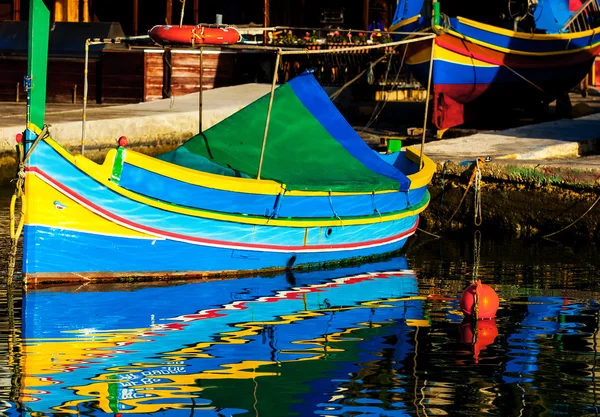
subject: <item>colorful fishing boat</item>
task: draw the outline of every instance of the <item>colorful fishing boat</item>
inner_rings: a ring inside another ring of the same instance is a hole
[[[29,105],[23,165],[25,182],[23,274],[28,283],[115,279],[130,277],[214,276],[320,265],[397,251],[417,229],[419,215],[429,203],[428,186],[436,165],[424,155],[411,148],[384,155],[371,150],[346,121],[311,74],[300,75],[174,150],[154,159],[121,146],[110,150],[103,164],[97,164],[81,155],[72,155],[51,138],[44,124],[45,82],[48,12],[40,0],[32,0],[31,38],[36,40],[30,50]]]
[[[471,1],[455,3],[450,2],[422,0],[415,1],[401,0],[398,4],[391,30],[407,32],[432,31],[437,34],[433,54],[429,44],[416,44],[408,48],[407,61],[410,70],[423,85],[427,85],[430,59],[433,59],[433,122],[440,131],[456,126],[499,108],[542,108],[555,99],[568,106],[566,92],[578,84],[588,73],[600,48],[600,20],[597,0],[583,2],[564,0],[505,0],[482,3]]]
[[[168,25],[157,25],[150,29],[148,33],[150,38],[157,43],[161,45],[182,45],[186,46],[201,45],[214,45],[235,44],[241,39],[241,35],[236,28],[227,26],[195,25],[184,25],[180,26]]]
[[[354,374],[366,377],[364,364],[377,359],[389,361],[380,351],[393,349],[395,364],[411,358],[416,326],[428,326],[414,272],[409,270],[404,256],[380,262],[328,271],[291,272],[271,277],[259,277],[189,283],[179,285],[125,284],[61,287],[27,292],[23,301],[23,338],[21,351],[21,382],[19,403],[32,413],[137,414],[159,412],[195,411],[205,415],[232,415],[253,410],[259,415],[281,415],[281,409],[291,414],[309,415],[322,408],[323,397],[339,394],[340,385]],[[336,408],[344,405],[328,403]]]

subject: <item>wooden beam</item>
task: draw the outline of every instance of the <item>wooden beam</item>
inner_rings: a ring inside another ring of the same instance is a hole
[[[369,24],[369,11],[370,1],[368,0],[364,0],[364,6],[363,10],[364,16],[364,29],[367,30],[368,30]]]
[[[172,23],[172,19],[173,1],[171,0],[166,0],[166,15],[165,20],[167,25],[173,24]]]
[[[193,7],[194,21],[197,26],[199,23],[199,0],[194,0],[193,3]]]
[[[270,25],[270,0],[264,0],[264,27],[269,27]]]
[[[138,0],[133,0],[133,32],[134,36],[138,36],[138,25],[139,9],[139,5]]]
[[[13,13],[12,19],[15,21],[20,21],[20,0],[13,0]]]

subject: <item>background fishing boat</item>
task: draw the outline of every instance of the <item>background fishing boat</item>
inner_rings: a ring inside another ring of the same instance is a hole
[[[433,123],[442,131],[478,117],[492,117],[495,109],[526,108],[542,109],[551,101],[557,99],[557,105],[564,108],[570,105],[566,92],[578,84],[590,70],[600,47],[600,18],[597,0],[583,2],[563,0],[505,0],[482,3],[473,1],[461,2],[420,0],[416,1],[401,0],[398,4],[391,30],[411,32],[420,31],[432,31],[437,34],[434,51],[427,45],[412,45],[407,51],[406,60],[410,70],[425,85],[430,59],[433,59]]]
[[[103,164],[97,164],[81,155],[72,155],[51,138],[44,124],[45,77],[48,31],[48,11],[40,0],[32,0],[29,67],[30,93],[21,178],[25,177],[23,272],[28,283],[116,279],[134,276],[156,277],[240,274],[264,270],[281,270],[378,255],[399,250],[417,227],[419,214],[429,203],[427,188],[436,166],[430,159],[413,149],[385,155],[372,151],[344,119],[311,74],[306,73],[277,88],[273,79],[273,91],[215,126],[195,136],[178,149],[155,159],[127,149],[125,137],[119,141],[119,147],[110,151]]]

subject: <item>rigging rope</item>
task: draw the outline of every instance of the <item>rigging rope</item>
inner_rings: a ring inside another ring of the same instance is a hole
[[[16,177],[16,181],[15,192],[11,198],[9,220],[10,228],[11,250],[9,256],[8,268],[7,285],[11,287],[15,267],[18,244],[24,225],[26,202],[24,189],[25,181],[25,172],[26,164],[36,146],[48,133],[48,126],[46,125],[37,137],[25,155],[24,150],[24,146],[22,142],[17,145],[18,161],[18,169]],[[15,213],[18,201],[20,200],[20,207],[17,226],[15,228],[16,217]]]

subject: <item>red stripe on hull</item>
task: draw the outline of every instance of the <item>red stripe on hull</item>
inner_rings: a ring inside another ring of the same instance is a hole
[[[419,221],[418,217],[413,227],[396,235],[385,238],[355,243],[344,244],[302,246],[291,246],[256,244],[222,241],[178,234],[150,227],[137,223],[133,222],[106,210],[80,195],[74,191],[60,183],[38,168],[36,167],[28,167],[26,171],[37,175],[67,196],[85,206],[97,214],[118,224],[159,237],[169,238],[174,240],[207,246],[241,248],[251,250],[255,250],[297,252],[312,252],[338,250],[350,250],[383,245],[388,243],[392,243],[408,237],[416,231]]]

